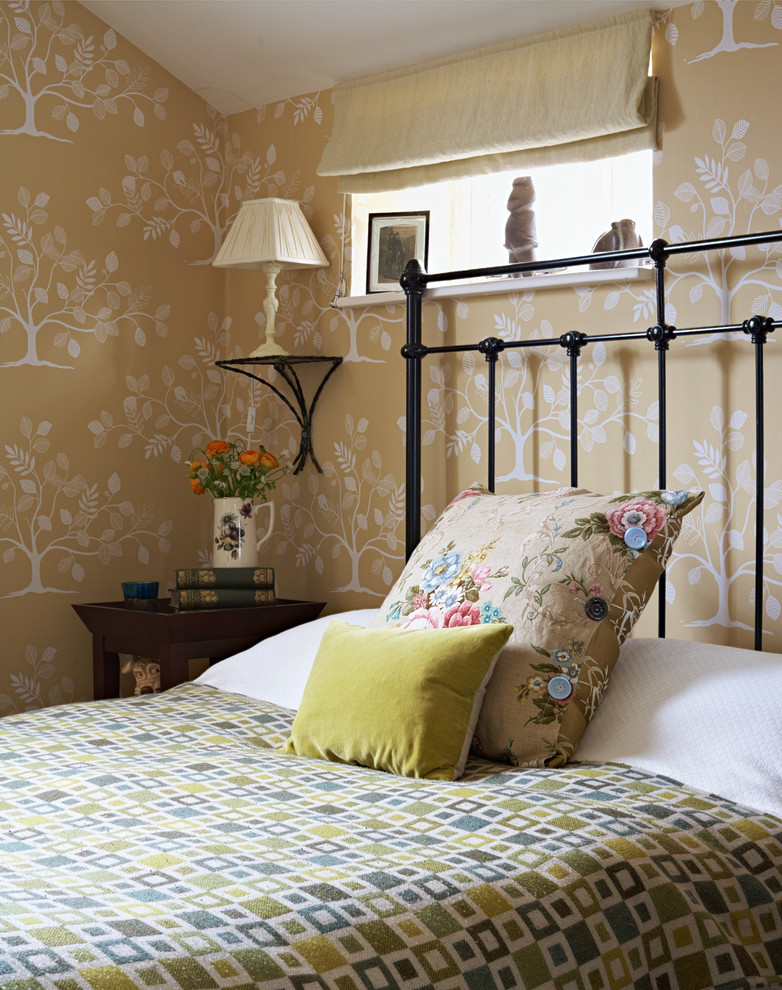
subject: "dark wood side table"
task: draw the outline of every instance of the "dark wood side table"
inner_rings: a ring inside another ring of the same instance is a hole
[[[119,653],[126,653],[159,659],[162,691],[188,680],[188,660],[208,657],[212,663],[246,649],[267,637],[318,617],[326,603],[280,599],[275,602],[251,607],[180,611],[171,607],[169,599],[157,599],[150,610],[128,607],[124,601],[100,603],[76,604],[72,606],[92,634],[94,695],[96,699],[118,697],[120,681]]]

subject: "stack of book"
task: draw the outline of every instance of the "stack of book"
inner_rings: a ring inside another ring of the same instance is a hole
[[[246,607],[275,602],[275,576],[273,567],[225,567],[221,568],[189,568],[175,570],[175,587],[171,591],[171,605],[182,610]]]

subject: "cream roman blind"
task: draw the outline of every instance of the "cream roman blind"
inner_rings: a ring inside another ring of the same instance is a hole
[[[334,127],[317,171],[320,176],[338,176],[340,192],[357,193],[404,188],[449,178],[559,162],[592,160],[656,146],[656,80],[648,77],[653,13],[645,10],[627,13],[335,86]]]

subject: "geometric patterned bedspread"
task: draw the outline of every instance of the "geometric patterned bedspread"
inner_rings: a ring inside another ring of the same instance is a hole
[[[14,990],[155,990],[265,987],[274,990],[439,988],[557,990],[763,988],[782,982],[782,821],[687,789],[665,778],[613,765],[522,771],[473,760],[457,783],[413,780],[276,753],[291,727],[292,712],[190,683],[160,695],[60,707],[0,719],[0,989]]]

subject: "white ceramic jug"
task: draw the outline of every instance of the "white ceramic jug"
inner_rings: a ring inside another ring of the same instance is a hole
[[[248,567],[258,566],[259,552],[272,535],[275,518],[274,502],[254,503],[250,500],[233,497],[214,498],[213,563],[214,567]],[[268,524],[259,539],[257,535],[257,515],[265,509],[269,510]]]

